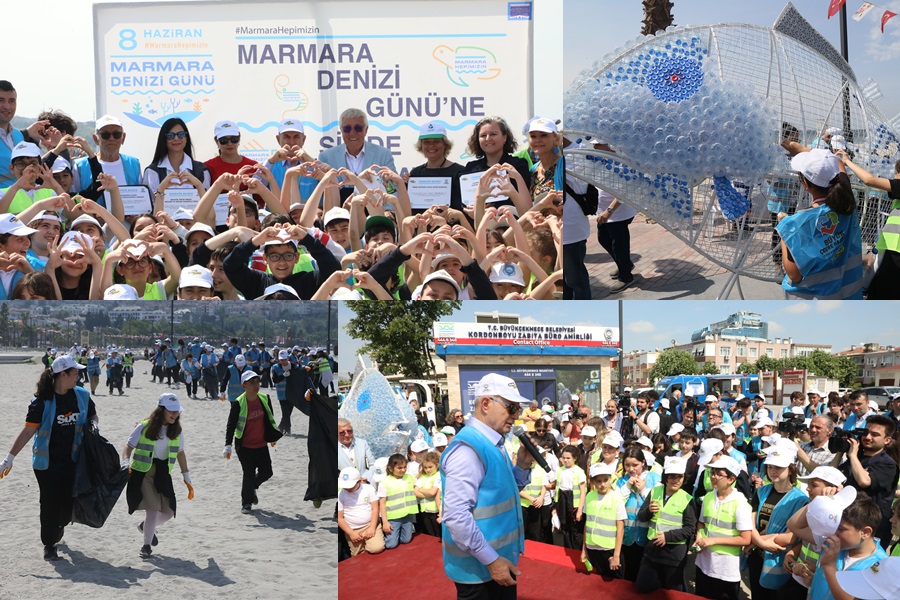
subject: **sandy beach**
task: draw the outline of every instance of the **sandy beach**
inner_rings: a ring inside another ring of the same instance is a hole
[[[9,476],[0,481],[0,599],[91,598],[170,596],[181,598],[296,598],[325,599],[337,597],[336,522],[333,518],[334,504],[328,501],[318,510],[302,500],[307,481],[306,417],[297,411],[292,414],[294,434],[281,440],[272,451],[274,477],[259,489],[259,504],[251,515],[240,513],[241,468],[235,454],[230,461],[223,458],[224,434],[229,407],[227,402],[187,399],[184,388],[151,383],[147,361],[137,362],[131,388],[111,397],[102,386],[95,397],[101,432],[120,452],[134,426],[151,413],[161,392],[177,392],[185,410],[182,417],[188,463],[197,497],[191,502],[176,468],[172,473],[178,500],[177,517],[159,528],[159,542],[151,559],[143,560],[138,555],[142,542],[137,526],[144,513],[128,514],[124,493],[102,529],[70,524],[59,547],[61,561],[43,561],[38,519],[39,503],[38,487],[31,465],[31,443],[19,453]],[[0,379],[7,392],[0,397],[0,452],[4,457],[21,428],[42,367],[38,354],[31,365],[0,365]],[[276,421],[281,414],[275,402]]]

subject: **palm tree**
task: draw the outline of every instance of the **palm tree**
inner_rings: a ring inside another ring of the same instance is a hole
[[[673,2],[666,0],[643,0],[644,14],[643,27],[641,33],[645,35],[651,35],[664,30],[673,24],[674,18],[672,12],[673,6]]]

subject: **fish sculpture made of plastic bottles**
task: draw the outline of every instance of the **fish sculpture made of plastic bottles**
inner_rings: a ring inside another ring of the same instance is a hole
[[[778,283],[784,276],[773,231],[773,215],[807,208],[810,201],[780,144],[785,137],[814,148],[843,142],[855,162],[878,176],[890,177],[900,152],[896,123],[887,122],[875,105],[881,93],[871,79],[861,86],[847,61],[788,3],[772,28],[741,24],[672,27],[653,36],[642,36],[617,49],[578,76],[565,93],[565,136],[574,143],[564,151],[567,174],[599,187],[653,219],[705,257],[732,272],[718,297],[727,298],[736,287],[741,298],[740,275]],[[852,177],[857,193],[865,253],[873,246],[891,207],[884,193],[868,190]]]
[[[363,356],[358,357],[351,387],[339,411],[339,417],[349,419],[353,425],[354,437],[366,440],[375,457],[385,457],[398,452],[406,456],[406,448],[417,430],[417,422],[412,408],[409,403],[395,393],[390,383],[378,369],[368,365]]]

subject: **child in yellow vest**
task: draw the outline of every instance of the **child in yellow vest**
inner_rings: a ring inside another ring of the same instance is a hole
[[[412,538],[418,506],[415,494],[415,481],[412,476],[407,474],[407,459],[401,454],[394,454],[389,457],[387,468],[387,475],[378,487],[379,506],[385,540],[385,548],[390,549],[394,548],[401,543],[409,543]]]
[[[615,578],[622,578],[621,555],[627,511],[621,495],[613,491],[611,482],[615,469],[615,465],[601,462],[591,466],[590,471],[592,491],[588,493],[585,502],[585,525],[582,548],[582,561],[589,561],[599,574]]]
[[[704,467],[710,471],[710,481],[713,489],[704,496],[700,513],[700,521],[694,546],[698,552],[696,562],[696,594],[707,598],[737,600],[741,581],[740,562],[741,548],[750,544],[753,525],[751,507],[746,498],[732,486],[742,469],[734,458],[724,455]]]
[[[414,488],[415,495],[418,500],[418,531],[441,539],[441,479],[439,470],[440,455],[436,452],[427,452],[421,459],[421,467]]]
[[[586,493],[586,479],[585,472],[576,464],[579,457],[579,450],[574,446],[570,445],[563,448],[560,458],[562,465],[557,474],[557,488],[555,498],[557,504],[553,513],[558,519],[564,539],[564,547],[574,549],[582,546],[583,516],[583,504]]]

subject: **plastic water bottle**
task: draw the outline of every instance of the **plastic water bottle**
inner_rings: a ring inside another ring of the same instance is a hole
[[[583,558],[583,562],[585,566],[585,567],[589,573],[593,571],[593,566],[587,557],[586,556]]]

